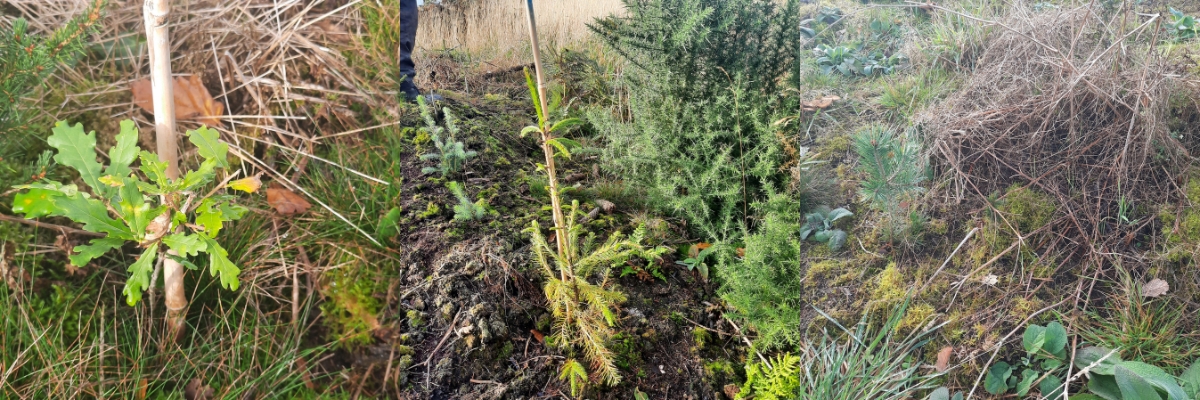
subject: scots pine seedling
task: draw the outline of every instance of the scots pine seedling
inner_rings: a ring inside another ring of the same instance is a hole
[[[418,97],[418,103],[432,141],[438,152],[425,154],[420,156],[421,161],[438,160],[437,166],[423,168],[421,173],[426,174],[438,173],[443,177],[461,171],[467,160],[476,156],[477,152],[465,150],[464,143],[454,140],[459,133],[459,129],[449,108],[442,108],[445,116],[445,128],[437,124],[433,114],[433,110],[425,101],[423,97]]]
[[[218,140],[218,133],[205,127],[185,133],[204,160],[197,170],[188,171],[179,179],[166,178],[167,165],[154,154],[138,149],[136,125],[125,119],[116,138],[116,145],[109,150],[109,165],[97,163],[95,132],[85,134],[81,123],[71,126],[63,122],[57,123],[46,143],[57,150],[54,161],[78,172],[83,186],[47,180],[15,187],[23,190],[14,197],[13,211],[27,217],[62,216],[81,224],[85,230],[106,235],[85,245],[75,246],[69,258],[72,265],[81,267],[110,251],[131,243],[143,250],[141,255],[129,268],[124,292],[128,304],[135,305],[150,286],[155,261],[161,257],[171,258],[192,269],[199,269],[188,258],[206,255],[210,273],[219,278],[223,286],[231,290],[238,289],[240,269],[228,258],[228,253],[215,239],[226,223],[240,218],[248,211],[234,202],[235,197],[224,192],[229,189],[253,192],[258,186],[250,183],[258,178],[221,182],[209,189],[219,170],[229,168],[227,160],[228,145]],[[135,159],[140,159],[140,177],[132,167]]]

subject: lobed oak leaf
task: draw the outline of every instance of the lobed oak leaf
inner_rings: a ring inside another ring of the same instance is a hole
[[[804,102],[800,103],[804,111],[811,111],[822,110],[831,106],[836,101],[842,99],[838,96],[831,95]]]
[[[287,189],[277,184],[273,184],[266,190],[267,196],[267,203],[283,216],[289,216],[301,214],[311,208],[311,204],[302,197]]]
[[[190,75],[186,77],[174,77],[173,82],[173,94],[177,119],[196,119],[201,123],[210,126],[221,126],[220,116],[224,114],[224,104],[215,100],[197,75]],[[131,83],[134,103],[139,107],[153,114],[154,110],[152,84],[149,78],[144,78]]]

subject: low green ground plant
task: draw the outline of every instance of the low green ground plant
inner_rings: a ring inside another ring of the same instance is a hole
[[[1045,326],[1030,324],[1023,333],[1022,342],[1025,354],[1015,366],[1003,361],[998,362],[989,367],[984,384],[985,390],[994,395],[1003,395],[1011,390],[1019,397],[1025,397],[1036,387],[1042,398],[1055,398],[1062,395],[1065,370],[1069,359],[1068,336],[1064,326],[1057,322],[1052,322]]]
[[[918,397],[917,393],[924,393],[937,387],[936,382],[942,373],[924,371],[919,363],[913,361],[913,356],[927,344],[932,334],[944,324],[932,325],[929,329],[917,330],[905,336],[898,335],[896,328],[906,314],[908,302],[904,301],[891,311],[883,326],[874,327],[867,314],[850,330],[818,310],[837,330],[832,333],[827,331],[818,339],[800,342],[798,350],[772,358],[770,363],[753,360],[746,365],[747,379],[744,390],[738,395],[739,399],[755,398],[772,399],[884,399],[895,400]]]

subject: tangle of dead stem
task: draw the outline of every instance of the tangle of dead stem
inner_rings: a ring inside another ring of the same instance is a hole
[[[1152,215],[1120,218],[1132,209],[1121,204],[1155,206],[1176,197],[1184,147],[1169,135],[1166,127],[1167,101],[1173,84],[1157,45],[1160,17],[1123,10],[1105,16],[1096,6],[1038,12],[1018,1],[1009,17],[991,34],[964,88],[948,99],[943,106],[928,111],[919,119],[926,128],[928,147],[950,181],[944,196],[963,210],[995,210],[986,198],[1016,184],[1048,194],[1057,210],[1049,225],[1035,232],[1019,232],[1010,224],[1003,227],[1041,258],[1052,256],[1060,262],[1071,260],[1106,266],[1135,252],[1134,243],[1150,232],[1156,220]]]

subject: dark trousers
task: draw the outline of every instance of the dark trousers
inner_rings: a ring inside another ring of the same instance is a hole
[[[418,25],[418,11],[417,0],[400,0],[400,23],[399,54],[399,74],[401,79],[411,83],[415,76],[415,65],[412,59],[412,53],[414,49]]]

